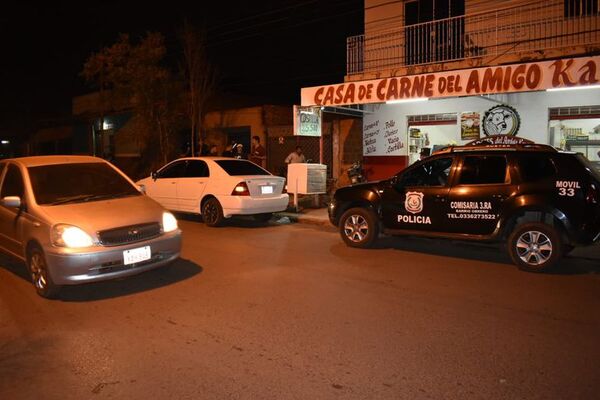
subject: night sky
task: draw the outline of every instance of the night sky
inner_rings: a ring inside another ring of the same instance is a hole
[[[3,52],[0,76],[2,87],[0,98],[0,131],[21,131],[39,121],[55,119],[69,115],[72,96],[91,91],[78,75],[85,60],[89,54],[113,43],[121,32],[137,37],[148,31],[159,31],[165,35],[169,53],[167,62],[176,66],[180,51],[176,33],[185,17],[198,26],[205,26],[208,32],[209,56],[220,74],[219,92],[252,96],[264,101],[283,104],[298,103],[300,87],[342,82],[345,70],[345,38],[363,32],[363,0],[267,0],[261,1],[233,2],[222,1],[209,5],[199,1],[192,4],[174,1],[164,2],[118,2],[114,1],[65,3],[46,2],[34,5],[21,2],[4,2],[0,20],[0,42]]]

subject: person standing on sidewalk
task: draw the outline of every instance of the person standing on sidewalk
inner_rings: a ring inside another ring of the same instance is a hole
[[[264,168],[265,168],[266,152],[265,148],[260,144],[260,136],[252,136],[252,143],[251,154],[249,158],[250,161]]]
[[[304,154],[303,153],[301,146],[297,146],[294,152],[292,152],[286,157],[285,162],[286,164],[299,163],[306,163],[306,158]]]

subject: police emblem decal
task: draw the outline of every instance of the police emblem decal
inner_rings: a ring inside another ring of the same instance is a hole
[[[419,192],[407,192],[405,202],[405,210],[413,214],[419,214],[423,209],[423,193]]]

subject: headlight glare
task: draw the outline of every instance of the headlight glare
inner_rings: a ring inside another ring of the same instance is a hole
[[[52,232],[52,242],[55,246],[73,248],[81,248],[93,246],[93,239],[85,232],[81,229],[75,226],[64,224],[58,224],[53,227]]]
[[[178,229],[178,224],[176,219],[172,213],[168,212],[164,212],[163,215],[163,222],[162,220],[163,228],[163,232],[166,232],[165,233],[174,231]]]

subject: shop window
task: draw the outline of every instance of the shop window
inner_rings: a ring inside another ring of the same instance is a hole
[[[506,182],[507,172],[507,165],[506,158],[502,156],[465,156],[460,177],[459,184],[468,185],[493,184],[502,184]]]
[[[545,155],[538,154],[522,155],[518,159],[519,171],[522,181],[525,182],[532,183],[555,178],[557,172],[553,161]]]
[[[400,188],[415,186],[423,186],[427,187],[438,186],[446,186],[450,172],[453,159],[451,158],[442,158],[440,159],[432,160],[419,165],[403,174],[397,186]]]
[[[564,0],[564,13],[565,17],[569,17],[590,16],[598,14],[598,0]]]

